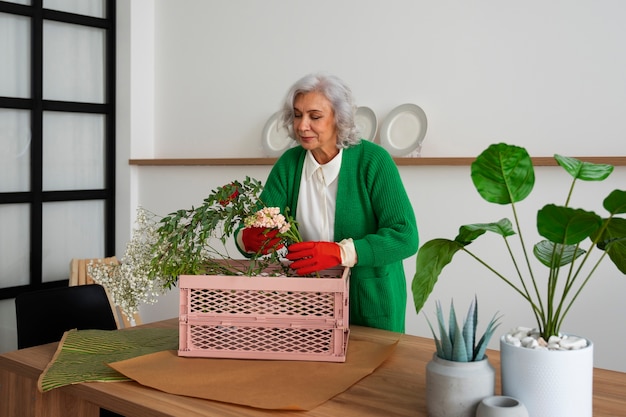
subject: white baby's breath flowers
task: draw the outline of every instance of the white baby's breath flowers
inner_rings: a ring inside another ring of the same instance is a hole
[[[133,230],[131,239],[127,245],[125,253],[118,264],[99,262],[88,265],[88,273],[92,276],[93,280],[107,289],[115,305],[119,306],[123,313],[130,319],[137,312],[140,305],[145,304],[155,304],[158,300],[158,296],[165,292],[163,280],[158,277],[154,278],[150,277],[151,260],[153,255],[152,250],[158,239],[157,231],[158,225],[154,215],[140,206],[137,210],[136,226]]]

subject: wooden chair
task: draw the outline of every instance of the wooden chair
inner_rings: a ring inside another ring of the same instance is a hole
[[[111,257],[105,258],[81,259],[72,258],[70,265],[70,271],[69,286],[86,285],[96,283],[88,273],[88,267],[91,262],[101,262],[109,264],[119,264],[119,262],[115,256]],[[131,326],[142,324],[142,323],[139,313],[135,313],[132,318],[132,321],[124,314],[120,308],[113,303],[111,298],[107,291],[107,293],[112,311],[113,311],[118,328],[133,327]]]

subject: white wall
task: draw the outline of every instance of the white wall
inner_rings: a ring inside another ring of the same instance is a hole
[[[324,69],[342,77],[352,86],[358,104],[373,108],[381,121],[394,106],[409,102],[422,106],[428,117],[429,125],[422,156],[474,156],[492,142],[503,141],[525,146],[534,157],[561,153],[569,155],[626,155],[626,125],[621,121],[626,105],[625,2],[600,0],[510,2],[498,0],[456,1],[395,0],[388,2],[365,0],[294,2],[286,0],[187,1],[143,0],[132,10],[128,0],[119,0],[120,13],[130,13],[129,28],[121,28],[118,42],[130,44],[131,52],[120,58],[119,90],[129,94],[117,104],[125,124],[119,127],[118,138],[132,158],[169,157],[263,157],[260,139],[265,120],[276,111],[289,85],[305,73]],[[434,237],[454,237],[460,224],[493,221],[512,215],[482,202],[471,185],[468,167],[400,167],[416,213],[422,243]],[[127,220],[138,204],[161,214],[200,203],[208,191],[233,179],[249,175],[265,181],[269,167],[128,167],[120,160],[120,180],[130,185],[120,190],[118,218]],[[587,287],[566,323],[564,330],[590,337],[595,342],[596,366],[626,372],[624,318],[626,314],[626,278],[607,263]],[[435,299],[447,304],[452,296],[461,310],[466,308],[473,294],[478,294],[483,324],[496,310],[505,315],[502,331],[516,325],[533,325],[528,306],[502,282],[468,262],[457,262],[448,267],[423,311],[432,316]],[[532,226],[535,209],[547,202],[562,202],[565,193],[564,176],[558,167],[538,168],[534,195],[521,206],[523,220]],[[613,188],[625,189],[626,167],[618,167],[606,183],[590,184],[603,190],[595,193],[586,185],[577,187],[577,203],[602,213],[599,201]],[[142,308],[144,319],[151,321],[179,314],[175,290],[155,305]],[[423,316],[416,314],[410,300],[407,306],[408,333],[430,336]],[[122,256],[130,227],[122,221],[118,223],[118,256]],[[414,271],[415,256],[405,261],[409,287]],[[136,85],[146,86],[143,70],[155,89],[137,90]],[[498,245],[485,241],[496,257]]]
[[[459,1],[394,0],[387,3],[379,0],[320,0],[313,4],[283,0],[253,0],[225,1],[187,0],[183,3],[155,0],[156,142],[155,157],[234,156],[261,156],[260,135],[265,122],[276,109],[290,84],[309,71],[326,70],[341,76],[352,86],[358,104],[371,107],[382,120],[393,107],[410,101],[423,107],[430,123],[423,155],[434,156],[473,156],[492,142],[503,140],[526,146],[534,156],[551,155],[557,151],[575,155],[625,154],[626,125],[621,122],[626,103],[626,55],[622,40],[626,39],[626,4],[619,0],[504,1],[498,0]]]

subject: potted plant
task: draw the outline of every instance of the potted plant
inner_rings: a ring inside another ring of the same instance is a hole
[[[485,353],[489,340],[498,326],[498,317],[494,316],[488,324],[484,333],[479,339],[477,335],[478,315],[478,306],[476,296],[470,305],[466,318],[461,325],[458,324],[454,305],[451,301],[449,318],[447,328],[441,304],[437,301],[436,308],[437,320],[439,336],[426,316],[435,341],[436,350],[431,361],[427,364],[426,373],[426,400],[428,415],[432,417],[442,417],[447,416],[474,417],[478,405],[483,398],[493,396],[495,391],[495,372]]]
[[[488,202],[511,206],[514,222],[506,218],[493,223],[480,223],[461,226],[455,240],[440,238],[428,241],[418,251],[412,289],[416,310],[420,311],[433,288],[443,268],[451,262],[456,253],[465,253],[501,279],[527,302],[536,320],[537,334],[547,342],[551,336],[559,336],[565,317],[601,262],[608,257],[622,273],[626,273],[626,219],[618,215],[626,213],[626,190],[613,190],[602,202],[608,214],[603,217],[591,211],[570,207],[569,203],[576,180],[599,181],[606,179],[613,170],[612,165],[584,162],[574,158],[555,155],[555,160],[574,178],[566,192],[564,205],[547,204],[537,212],[537,232],[545,239],[533,246],[532,251],[525,242],[515,204],[526,198],[532,191],[535,181],[533,163],[525,148],[498,142],[490,146],[478,156],[471,166],[471,178],[480,196]],[[506,373],[507,358],[502,356],[503,394],[519,398],[526,405],[533,416],[549,416],[566,415],[570,409],[576,416],[591,415],[591,385],[593,361],[583,360],[589,369],[578,373],[573,384],[590,388],[583,394],[567,394],[566,400],[559,400],[556,395],[571,378],[558,378],[557,387],[532,381],[541,393],[530,394],[524,398],[512,387],[519,382]],[[501,237],[504,253],[508,254],[513,264],[514,276],[508,276],[498,271],[470,249],[468,245],[488,231]],[[516,253],[508,239],[518,239],[520,252]],[[564,353],[559,351],[547,351],[553,354],[551,362],[560,362],[555,355]],[[550,404],[534,405],[541,398],[545,398]],[[589,382],[581,382],[581,373],[587,375]],[[531,263],[531,252],[540,263]],[[592,344],[585,349],[592,358]],[[543,275],[539,275],[539,267],[543,268]]]

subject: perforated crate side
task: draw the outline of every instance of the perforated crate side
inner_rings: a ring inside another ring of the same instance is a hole
[[[294,360],[344,362],[349,335],[349,329],[343,328],[317,327],[313,326],[307,327],[295,326],[290,323],[275,322],[270,325],[251,323],[224,324],[195,322],[190,322],[180,325],[181,343],[179,350],[179,356],[222,358],[280,360]]]
[[[324,272],[336,278],[275,277],[205,276],[179,276],[180,310],[179,322],[180,332],[179,356],[268,359],[344,361],[349,334],[348,323],[349,268]]]

